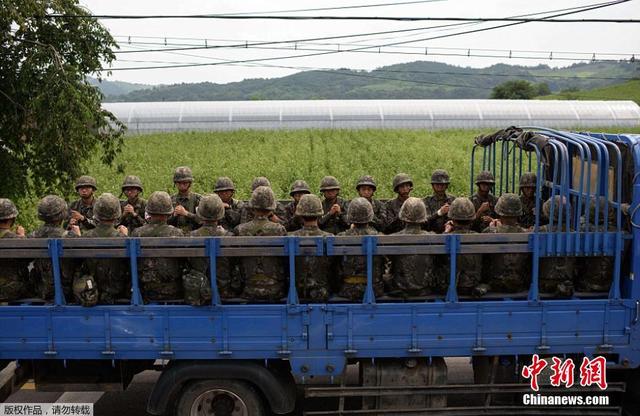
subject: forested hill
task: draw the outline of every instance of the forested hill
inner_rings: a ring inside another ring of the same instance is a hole
[[[627,78],[640,77],[640,65],[636,63],[582,63],[556,69],[543,65],[528,67],[500,64],[481,69],[459,67],[436,62],[419,61],[411,63],[401,64],[384,67],[371,71],[336,70],[332,71],[307,71],[280,78],[270,79],[251,79],[227,84],[203,83],[185,83],[150,87],[136,84],[134,90],[125,94],[115,95],[103,87],[106,101],[201,101],[256,100],[335,99],[435,99],[488,98],[493,87],[508,80],[523,79],[536,84],[546,83],[552,93],[568,90],[585,90],[624,82]]]

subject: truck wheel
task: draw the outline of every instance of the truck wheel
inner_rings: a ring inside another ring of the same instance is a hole
[[[261,397],[252,386],[242,381],[228,380],[201,380],[188,384],[183,390],[178,400],[176,412],[176,416],[264,416],[264,409]]]

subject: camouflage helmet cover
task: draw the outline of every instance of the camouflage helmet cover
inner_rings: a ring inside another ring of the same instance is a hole
[[[65,219],[68,213],[68,207],[66,202],[58,196],[54,195],[48,195],[41,199],[38,204],[37,210],[39,219],[45,221],[52,221],[50,222],[59,221]]]
[[[589,222],[594,225],[595,221],[595,217],[596,205],[598,205],[598,224],[604,224],[605,207],[607,206],[607,198],[603,196],[596,197],[592,196],[590,201],[589,212]],[[609,201],[607,209],[607,221],[610,223],[615,223],[616,216],[615,213],[615,209],[612,203]]]
[[[330,190],[341,190],[340,185],[337,179],[333,176],[326,176],[322,178],[320,185],[320,192],[322,192]]]
[[[483,183],[487,183],[494,184],[495,182],[495,178],[493,174],[491,172],[487,171],[481,171],[476,177],[475,183],[478,184]]]
[[[225,210],[222,201],[218,195],[214,194],[207,194],[202,197],[196,209],[196,214],[199,219],[204,220],[215,221],[219,220],[223,218],[225,214]]]
[[[404,184],[409,183],[412,188],[413,186],[413,182],[409,175],[404,173],[398,173],[393,179],[392,184],[394,192],[396,192],[399,186]]]
[[[18,211],[15,205],[11,200],[4,198],[0,198],[0,220],[6,220],[16,218],[18,215]]]
[[[193,182],[194,180],[191,168],[190,168],[186,166],[180,166],[182,167],[177,167],[174,172],[173,179],[173,183],[180,182]]]
[[[527,172],[522,174],[520,178],[519,185],[520,188],[527,187],[536,187],[537,177],[535,173],[529,172]]]
[[[371,186],[375,190],[377,189],[377,185],[375,180],[372,176],[368,175],[362,175],[358,180],[356,184],[356,190],[358,190],[360,186]]]
[[[74,296],[77,302],[84,307],[89,307],[97,304],[99,296],[97,284],[93,276],[89,275],[83,275],[74,279],[72,287]]]
[[[298,193],[303,193],[307,194],[311,193],[311,191],[306,181],[302,180],[295,180],[291,186],[290,191],[290,196],[293,196],[293,194]]]
[[[235,186],[233,182],[229,177],[224,176],[222,177],[217,178],[216,183],[214,188],[214,192],[219,192],[226,191],[230,190],[235,191]]]
[[[154,191],[150,196],[147,202],[146,207],[146,213],[154,215],[171,215],[173,211],[173,206],[169,194],[163,191]]]
[[[127,176],[126,176],[121,187],[121,189],[124,193],[125,188],[137,188],[142,192],[144,191],[141,179],[137,176],[133,175],[129,175]]]
[[[435,170],[434,170],[431,176],[431,184],[449,184],[450,182],[450,177],[447,171],[443,169],[437,169]]]
[[[93,208],[93,215],[96,220],[103,221],[107,221],[119,219],[122,213],[121,208],[120,201],[113,194],[109,193],[103,193],[96,201]]]
[[[566,213],[566,209],[571,209],[571,206],[567,202],[566,198],[564,196],[556,195],[552,198],[549,198],[543,205],[542,210],[544,215],[548,218],[550,218],[551,208],[553,202],[554,220],[558,218],[560,207],[562,207],[563,213],[563,217]]]
[[[324,214],[321,200],[317,195],[309,194],[304,194],[301,198],[296,207],[295,215],[299,216],[308,217],[319,217]]]
[[[271,184],[267,177],[262,176],[260,177],[255,177],[252,182],[251,189],[252,187],[252,191],[256,190],[258,187],[262,186],[271,187]]]
[[[426,221],[427,217],[426,207],[423,201],[420,198],[410,197],[403,203],[399,213],[399,218],[406,223],[423,223]]]
[[[252,193],[251,198],[249,202],[249,206],[254,209],[258,209],[268,211],[272,211],[276,209],[276,202],[274,194],[271,188],[266,186],[258,186]]]
[[[508,217],[517,217],[522,215],[522,203],[520,199],[516,194],[510,193],[503,193],[499,198],[494,208],[496,213],[501,216]]]
[[[350,202],[348,207],[347,214],[347,219],[349,223],[362,224],[366,224],[372,221],[374,217],[373,207],[369,201],[365,198],[361,197],[357,197]]]
[[[448,213],[448,217],[453,220],[464,221],[470,221],[475,219],[476,212],[474,206],[472,202],[469,198],[463,197],[458,197],[453,201],[451,205]]]
[[[75,185],[75,189],[76,191],[81,187],[87,187],[85,186],[91,187],[95,190],[97,190],[97,184],[96,179],[90,176],[84,175],[79,177],[76,181]]]

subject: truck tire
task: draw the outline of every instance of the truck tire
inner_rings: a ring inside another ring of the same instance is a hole
[[[183,389],[177,402],[175,416],[265,416],[262,398],[250,384],[240,381],[234,380],[210,379],[191,382]]]

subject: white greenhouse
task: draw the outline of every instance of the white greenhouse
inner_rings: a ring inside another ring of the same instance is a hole
[[[372,128],[442,129],[451,128],[501,128],[513,125],[542,126],[556,128],[635,127],[640,126],[640,107],[632,101],[552,101],[530,100],[309,100],[293,101],[140,102],[120,103],[103,103],[104,108],[112,112],[127,125],[130,133],[170,132],[175,131],[203,131],[249,129],[286,129],[319,128],[351,129]]]

